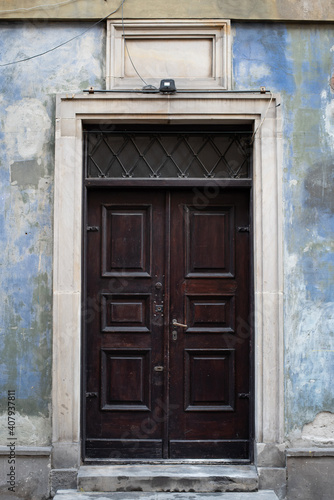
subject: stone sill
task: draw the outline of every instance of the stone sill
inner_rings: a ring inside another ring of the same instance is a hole
[[[50,456],[51,454],[52,448],[50,447],[42,447],[16,446],[15,449],[15,455],[18,456]],[[0,446],[0,456],[8,456],[10,450],[8,446]],[[9,443],[11,441],[8,441],[8,445]]]
[[[334,448],[332,447],[325,448],[315,447],[311,447],[309,448],[295,448],[287,449],[286,453],[287,457],[312,457],[310,458],[317,457],[334,457]]]

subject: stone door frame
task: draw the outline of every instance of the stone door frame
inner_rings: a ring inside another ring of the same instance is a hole
[[[54,206],[53,328],[53,391],[52,395],[53,449],[52,463],[54,468],[78,468],[81,458],[81,316],[82,294],[82,249],[83,123],[131,122],[136,123],[220,123],[224,124],[253,123],[255,132],[253,147],[253,213],[254,231],[253,254],[254,283],[255,383],[255,458],[268,445],[280,448],[284,438],[283,318],[282,200],[282,140],[280,110],[276,105],[278,97],[267,94],[222,92],[196,93],[169,95],[134,93],[107,93],[58,96],[56,114],[56,148]],[[273,466],[268,455],[268,462],[263,454],[260,466]]]

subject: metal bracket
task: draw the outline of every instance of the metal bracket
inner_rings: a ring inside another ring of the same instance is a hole
[[[237,227],[238,232],[248,232],[249,234],[250,230],[250,226],[244,226],[242,227]]]
[[[87,226],[87,228],[86,228],[88,232],[98,232],[99,230],[99,226]]]
[[[86,392],[86,398],[96,398],[98,397],[98,393],[96,392]]]

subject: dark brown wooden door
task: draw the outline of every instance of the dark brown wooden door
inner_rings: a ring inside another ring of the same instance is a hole
[[[249,457],[250,401],[249,255],[249,194],[240,190],[202,192],[198,190],[100,190],[88,191],[88,224],[86,262],[87,287],[85,361],[85,458],[213,458],[244,459]]]
[[[249,237],[247,232],[239,232],[238,227],[248,226],[248,195],[241,192],[217,193],[214,189],[206,196],[198,192],[177,192],[173,194],[171,205],[171,283],[170,288],[171,318],[187,327],[174,327],[170,343],[170,404],[179,409],[171,416],[169,425],[170,454],[171,458],[247,458],[249,451],[249,399],[245,395],[249,393],[249,331],[237,332],[241,323],[244,329],[249,315]]]

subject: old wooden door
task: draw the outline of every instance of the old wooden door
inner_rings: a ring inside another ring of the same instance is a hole
[[[250,425],[250,348],[251,344],[249,284],[249,191],[240,189],[220,190],[214,187],[211,191],[154,189],[129,190],[93,189],[88,192],[87,281],[85,372],[85,458],[204,458],[248,459],[249,455]]]

